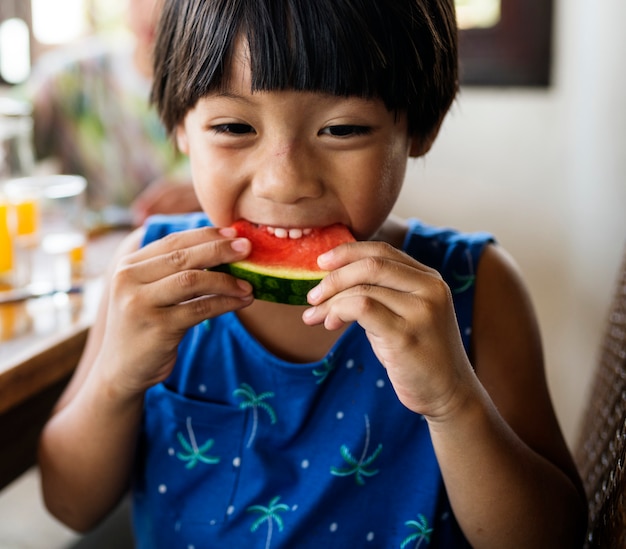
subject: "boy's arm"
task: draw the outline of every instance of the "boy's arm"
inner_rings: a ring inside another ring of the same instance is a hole
[[[319,265],[332,272],[307,296],[313,307],[305,311],[303,318],[308,325],[323,324],[331,331],[356,320],[365,330],[373,349],[386,369],[399,400],[411,411],[424,415],[429,423],[432,439],[454,513],[471,545],[478,549],[497,549],[543,547],[550,549],[580,547],[585,529],[586,505],[580,481],[559,428],[547,390],[537,325],[526,291],[510,260],[495,246],[489,244],[478,266],[474,311],[472,366],[463,348],[450,290],[438,273],[383,242],[362,242],[342,245],[318,258]]]
[[[541,345],[536,320],[527,294],[515,268],[503,252],[494,246],[488,246],[478,266],[472,346],[472,351],[477,378],[469,383],[466,394],[452,400],[455,404],[443,415],[429,421],[433,442],[453,509],[471,544],[476,548],[576,547],[581,545],[586,523],[585,497],[579,477],[558,425],[551,403],[545,378]]]
[[[208,318],[249,305],[252,301],[251,286],[229,275],[214,272],[207,268],[223,263],[242,259],[250,252],[249,242],[237,239],[231,230],[205,227],[173,234],[140,248],[141,230],[135,232],[124,242],[104,294],[96,320],[90,332],[85,351],[74,376],[60,400],[42,433],[39,446],[39,461],[45,503],[51,513],[72,528],[82,531],[92,528],[113,509],[128,487],[142,414],[144,393],[150,387],[167,378],[175,363],[179,343],[187,329]]]

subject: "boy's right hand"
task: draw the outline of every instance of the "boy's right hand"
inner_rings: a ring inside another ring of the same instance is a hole
[[[252,289],[249,284],[230,275],[209,270],[214,266],[243,259],[250,253],[250,241],[236,237],[234,230],[205,227],[171,234],[123,257],[114,270],[110,285],[106,325],[98,358],[99,369],[119,396],[136,396],[167,377],[174,366],[178,345],[187,330],[206,319],[248,306],[253,300]]]

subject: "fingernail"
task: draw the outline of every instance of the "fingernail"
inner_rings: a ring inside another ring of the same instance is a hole
[[[318,300],[321,295],[321,289],[318,284],[318,286],[316,286],[310,290],[307,297],[309,302],[314,302]]]
[[[225,237],[228,238],[232,238],[237,236],[237,233],[235,229],[230,227],[224,227],[226,228],[222,228],[218,231],[220,235]]]
[[[312,318],[314,315],[316,310],[315,307],[311,307],[313,308],[306,309],[303,313],[303,319],[307,320],[308,319]]]
[[[240,238],[235,240],[231,243],[231,247],[234,251],[239,252],[244,252],[248,250],[250,245],[249,241],[244,238]]]
[[[239,279],[237,279],[237,283],[240,288],[244,291],[249,292],[251,292],[252,289],[250,283],[249,283],[246,281]]]
[[[317,262],[320,267],[322,266],[330,260],[333,253],[333,251],[332,250],[322,254],[317,258]]]

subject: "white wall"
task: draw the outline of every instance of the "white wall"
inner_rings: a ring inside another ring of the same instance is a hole
[[[626,244],[626,156],[622,151],[626,142],[626,35],[621,28],[626,18],[625,0],[556,0],[554,84],[549,90],[463,88],[430,155],[409,165],[408,179],[396,209],[398,214],[468,230],[491,230],[519,263],[530,289],[544,338],[549,382],[557,412],[568,442],[573,445],[599,348],[599,344],[622,253]]]

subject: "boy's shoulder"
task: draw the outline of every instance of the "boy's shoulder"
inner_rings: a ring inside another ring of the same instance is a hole
[[[485,231],[467,232],[445,226],[439,226],[431,225],[417,219],[410,219],[406,222],[408,227],[403,247],[405,252],[426,265],[442,272],[451,261],[472,257],[477,259],[486,245],[495,242],[493,235]]]

